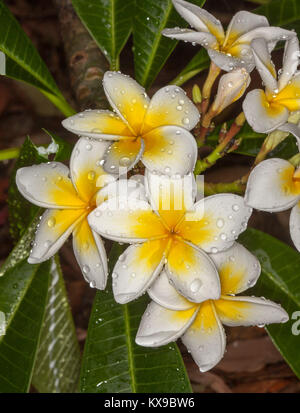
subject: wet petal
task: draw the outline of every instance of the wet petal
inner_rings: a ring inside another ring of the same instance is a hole
[[[18,169],[16,176],[16,183],[20,192],[27,200],[36,205],[46,208],[84,208],[85,204],[84,200],[80,199],[69,177],[69,169],[61,163],[55,162],[45,164],[35,165]]]
[[[279,92],[274,100],[276,103],[284,106],[290,111],[298,111],[300,108],[300,73],[298,73],[289,81],[286,87],[285,87]]]
[[[262,79],[262,80],[266,87],[266,89],[269,93],[273,94],[278,92],[278,86],[276,76],[276,70],[271,58],[268,48],[268,45],[264,38],[260,38],[258,39],[254,39],[251,43],[252,50],[257,69]]]
[[[272,131],[278,128],[282,125],[287,122],[289,115],[289,110],[278,102],[275,101],[271,102],[268,101],[265,94],[263,90],[255,89],[248,93],[245,98],[243,104],[243,109],[247,120],[250,125],[254,131],[263,133],[267,133]]]
[[[221,22],[208,12],[204,9],[183,0],[173,0],[174,6],[178,12],[190,25],[192,27],[199,31],[209,32],[213,34],[220,42],[224,40],[224,31]]]
[[[90,225],[96,232],[105,237],[120,242],[128,242],[126,243],[142,242],[152,238],[166,236],[166,231],[158,216],[152,210],[151,206],[145,200],[138,200],[133,197],[121,198],[113,198],[104,202],[100,205],[89,215],[88,220]]]
[[[54,255],[60,248],[68,238],[76,227],[84,217],[84,211],[76,209],[78,210],[47,210],[42,216],[38,226],[35,239],[32,250],[28,259],[28,263],[34,264],[46,261]]]
[[[246,206],[243,198],[237,195],[229,194],[218,194],[202,199],[195,204],[195,211],[187,213],[185,219],[178,228],[179,234],[186,240],[196,245],[210,253],[216,253],[230,248],[233,244],[238,235],[246,229],[248,220],[253,210]]]
[[[218,42],[216,38],[213,34],[205,32],[200,32],[188,29],[172,28],[167,28],[162,31],[162,34],[167,37],[174,39],[181,40],[195,44],[197,43],[206,48],[209,49],[209,48],[214,49],[218,47]]]
[[[192,308],[196,305],[190,302],[177,292],[177,291],[171,284],[167,275],[166,271],[163,270],[155,281],[148,290],[148,295],[149,293],[150,298],[158,304],[168,309],[179,311],[186,310]]]
[[[290,217],[290,223],[289,221],[290,230],[290,234],[293,242],[298,251],[300,251],[300,206],[299,201],[292,209]]]
[[[191,133],[183,128],[176,126],[161,126],[142,136],[145,142],[145,149],[142,158],[143,163],[149,170],[168,175],[183,175],[187,174],[193,170],[197,157],[197,145],[195,139]]]
[[[295,35],[285,43],[282,72],[281,73],[278,80],[279,90],[282,90],[288,83],[292,78],[296,71],[299,64],[299,42],[297,36]]]
[[[268,27],[259,27],[248,32],[238,38],[235,44],[250,44],[254,39],[263,38],[268,42],[269,46],[269,50],[272,51],[278,41],[286,40],[295,35],[293,31],[286,30],[279,27],[270,26]]]
[[[196,192],[196,187],[194,175],[191,173],[182,177],[178,176],[171,177],[164,175],[159,175],[146,171],[145,176],[146,178],[145,183],[147,195],[151,203],[153,210],[157,212],[169,228],[174,228],[183,217],[186,211],[191,211],[194,207],[194,203]]]
[[[215,114],[218,114],[224,110],[228,106],[239,99],[244,93],[250,82],[250,77],[246,69],[243,68],[232,71],[222,76],[219,81],[218,89],[216,97],[213,103],[212,108]]]
[[[217,315],[213,304],[210,300],[201,304],[200,309],[195,320],[182,337],[182,341],[185,345],[202,372],[206,372],[215,366],[222,358],[224,354],[226,345],[226,336],[222,325]]]
[[[112,107],[127,124],[130,129],[135,136],[140,133],[141,128],[147,108],[149,104],[149,99],[145,92],[145,89],[129,76],[116,72],[106,72],[103,81],[103,86],[107,97]]]
[[[125,198],[132,197],[136,199],[147,201],[144,185],[137,180],[132,177],[129,179],[120,179],[116,181],[110,183],[100,190],[97,194],[96,202],[97,206],[109,199],[116,198]]]
[[[170,85],[160,89],[155,93],[150,102],[150,104],[145,117],[142,133],[144,134],[159,126],[172,125],[179,126],[189,130],[193,129],[199,121],[200,117],[199,111],[192,101],[187,96],[185,91],[179,87]]]
[[[107,181],[104,175],[108,174],[102,169],[103,157],[110,144],[109,142],[92,140],[88,138],[80,138],[77,142],[72,152],[70,163],[71,179],[81,198],[88,203],[91,199],[100,188],[97,183],[99,183],[99,177],[103,176],[103,181]],[[115,179],[112,176],[111,179]]]
[[[129,170],[133,168],[141,158],[144,151],[144,143],[142,139],[138,139],[132,140],[133,139],[123,140],[116,142],[112,143],[107,150],[104,156],[105,161],[103,167],[108,173],[121,172],[120,168],[127,170]]]
[[[220,295],[220,283],[217,270],[212,260],[201,250],[181,241],[174,240],[171,245],[167,260],[166,268],[170,280],[176,289],[179,292],[190,301],[199,303],[208,299],[218,299]]]
[[[167,309],[153,302],[151,302],[148,306],[141,320],[135,341],[139,345],[147,347],[156,347],[164,345],[176,340],[183,334],[193,321],[198,311],[198,306],[185,311],[175,311]]]
[[[261,272],[261,268],[258,259],[239,243],[234,243],[234,245],[226,251],[210,255],[217,268],[219,273],[221,285],[221,294],[237,294],[245,290],[254,286]]]
[[[75,229],[73,233],[73,247],[75,256],[85,279],[89,282],[91,287],[96,288],[101,290],[105,289],[108,273],[106,252],[102,241],[98,234],[97,234],[91,230],[86,219],[84,219]]]
[[[277,128],[282,131],[288,132],[294,135],[297,139],[298,148],[299,148],[300,138],[300,128],[298,125],[288,122]]]
[[[223,46],[230,45],[235,41],[242,35],[256,28],[269,26],[268,20],[265,16],[261,16],[247,11],[238,11],[232,18],[228,26],[226,33],[226,37]]]
[[[137,298],[142,295],[160,273],[164,264],[164,254],[166,246],[166,240],[155,240],[136,245],[132,245],[126,249],[124,253],[120,256],[114,268],[112,276],[113,278],[113,290],[115,299],[118,303],[125,304]]]
[[[292,179],[295,169],[292,164],[285,160],[277,158],[272,158],[259,163],[253,170],[250,175],[248,181],[245,196],[245,202],[250,206],[259,210],[274,212],[284,211],[292,207],[298,201],[300,194],[300,182]]]
[[[253,69],[255,65],[253,59],[252,52],[250,46],[246,47],[236,46],[238,47],[233,48],[227,53],[211,49],[208,50],[208,54],[210,58],[218,67],[227,72],[229,72],[232,70],[240,68],[244,68],[250,73]]]
[[[218,316],[223,324],[230,326],[253,326],[255,325],[262,326],[266,324],[286,322],[289,318],[287,313],[281,306],[263,298],[241,296],[237,297],[226,297],[226,300],[223,295],[222,298],[214,303],[215,305]]]
[[[62,125],[68,130],[82,137],[82,135],[96,139],[114,140],[118,140],[125,136],[125,137],[132,136],[132,133],[125,122],[118,116],[112,112],[107,110],[98,110],[88,110],[74,115],[62,121]]]

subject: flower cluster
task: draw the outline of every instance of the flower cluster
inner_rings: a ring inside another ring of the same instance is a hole
[[[162,346],[180,337],[203,372],[216,365],[224,355],[226,338],[223,326],[260,325],[287,321],[288,315],[281,306],[265,299],[238,295],[255,284],[260,274],[260,264],[254,256],[235,240],[245,230],[253,208],[269,211],[279,211],[292,207],[291,222],[291,234],[296,246],[300,251],[300,170],[289,162],[281,159],[271,159],[261,162],[250,175],[245,198],[231,193],[221,193],[203,198],[199,197],[193,171],[198,158],[198,150],[196,140],[191,132],[200,125],[207,129],[212,119],[229,105],[243,96],[250,83],[250,73],[256,66],[265,85],[265,90],[257,89],[247,93],[243,103],[244,116],[255,131],[268,133],[278,129],[298,135],[298,126],[289,121],[291,113],[300,110],[300,78],[297,73],[299,46],[297,38],[293,32],[270,26],[265,17],[246,12],[238,12],[231,21],[225,34],[220,22],[204,10],[183,0],[173,0],[175,8],[194,29],[167,29],[162,32],[166,36],[199,44],[206,48],[214,66],[227,72],[220,79],[217,93],[209,110],[203,107],[201,122],[199,110],[179,86],[167,86],[157,91],[151,99],[135,80],[118,72],[106,72],[102,85],[112,110],[87,110],[65,119],[62,125],[79,137],[71,156],[70,169],[58,161],[22,168],[17,173],[16,180],[19,190],[28,201],[47,209],[40,218],[33,247],[28,261],[33,264],[45,261],[57,252],[72,233],[74,253],[84,276],[93,288],[105,289],[108,275],[106,251],[101,237],[130,245],[118,259],[112,273],[112,283],[115,300],[123,305],[148,292],[151,301],[142,318],[135,342],[143,346]],[[278,77],[269,55],[279,40],[286,40],[283,67]],[[129,170],[134,172],[138,162],[145,175],[134,175],[129,179],[123,178]]]

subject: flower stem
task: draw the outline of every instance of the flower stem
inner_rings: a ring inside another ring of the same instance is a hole
[[[0,150],[0,161],[2,161],[16,158],[18,157],[20,152],[20,148],[16,147],[15,148],[11,148]]]

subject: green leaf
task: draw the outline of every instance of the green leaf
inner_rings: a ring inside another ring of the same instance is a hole
[[[238,149],[234,151],[234,153],[251,156],[255,157],[258,153],[260,149],[263,142],[267,135],[262,133],[255,133],[252,129],[247,122],[245,124],[237,136],[237,138],[242,138],[242,141]],[[268,157],[277,157],[285,159],[288,159],[294,155],[299,152],[297,148],[296,141],[294,137],[290,135],[282,142],[272,151],[268,155]],[[219,135],[219,133],[221,126],[218,126],[213,132],[212,134],[207,137],[207,144],[213,148],[217,146]]]
[[[260,261],[262,268],[262,273],[254,289],[251,289],[251,294],[265,297],[281,304],[290,316],[290,320],[286,323],[282,324],[275,324],[267,327],[267,330],[272,340],[290,366],[300,379],[299,336],[292,334],[292,326],[295,321],[292,316],[295,311],[300,311],[300,254],[292,248],[281,242],[271,236],[257,230],[250,228],[240,236],[241,243],[253,253]]]
[[[148,88],[155,79],[161,69],[169,56],[176,46],[177,42],[166,37],[161,34],[162,30],[167,27],[176,27],[174,26],[186,27],[187,23],[181,18],[172,5],[172,0],[149,0],[145,1],[136,1],[135,17],[133,27],[134,52],[135,70],[135,76],[137,81],[145,87]],[[202,7],[206,0],[195,0],[191,2]]]
[[[80,369],[80,354],[71,312],[69,307],[64,283],[58,258],[51,259],[51,278],[47,298],[45,314],[41,335],[32,381],[35,388],[42,393],[72,393],[76,391],[78,384]]]
[[[135,337],[140,320],[148,301],[146,295],[129,304],[121,305],[116,303],[110,287],[105,291],[97,291],[89,324],[88,334],[85,346],[82,365],[80,389],[82,393],[103,393],[110,392],[114,393],[127,392],[154,393],[191,392],[191,388],[179,350],[175,344],[153,349],[143,347],[135,345]],[[110,266],[112,270],[116,260],[124,249],[115,244],[110,255]]]
[[[55,155],[54,160],[58,162],[62,162],[69,161],[70,159],[73,148],[73,145],[63,139],[57,135],[45,129],[43,129],[51,138],[53,143],[55,144]]]
[[[180,86],[196,75],[209,67],[210,63],[210,59],[205,48],[201,48],[191,60],[188,64],[180,73],[171,83]]]
[[[31,381],[32,373],[40,336],[43,319],[45,311],[45,306],[50,277],[50,262],[39,265],[29,265],[25,259],[5,273],[0,279],[0,311],[5,314],[6,326],[5,334],[0,336],[0,391],[3,393],[22,392],[28,392]]]
[[[110,63],[112,70],[118,70],[119,66],[119,56],[132,30],[132,16],[134,8],[135,0],[72,0],[72,3],[78,15],[87,29],[98,45]]]
[[[52,101],[67,117],[75,112],[68,104],[57,86],[46,65],[31,41],[25,33],[18,22],[11,13],[2,0],[0,3],[0,50],[6,54],[6,76],[26,82],[36,87]]]
[[[274,26],[278,26],[287,29],[291,30],[295,30],[299,37],[300,34],[300,3],[296,0],[273,0],[265,5],[258,7],[254,12],[265,16],[268,18],[270,25]]]

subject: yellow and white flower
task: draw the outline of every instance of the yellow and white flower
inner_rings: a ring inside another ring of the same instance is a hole
[[[246,229],[247,222],[253,209],[245,206],[243,198],[232,194],[219,194],[202,199],[194,204],[196,188],[194,178],[192,174],[182,177],[171,177],[154,174],[147,170],[145,180],[145,190],[140,197],[118,197],[118,207],[111,207],[112,202],[108,200],[104,202],[88,216],[89,223],[92,229],[105,237],[115,241],[132,244],[118,260],[113,271],[113,290],[116,301],[120,303],[126,303],[143,294],[165,267],[169,278],[177,290],[192,302],[201,302],[209,298],[216,299],[220,296],[220,284],[216,267],[208,253],[214,253],[230,248],[239,234]]]
[[[240,244],[235,243],[233,247],[226,251],[211,255],[220,275],[221,289],[220,299],[208,300],[200,304],[189,301],[177,292],[169,282],[166,272],[162,273],[148,291],[153,301],[149,304],[142,318],[136,337],[136,344],[148,347],[155,347],[167,344],[180,338],[186,346],[202,372],[206,371],[214,367],[223,357],[226,344],[226,336],[222,324],[229,326],[240,326],[263,325],[273,323],[286,322],[289,317],[285,310],[278,305],[266,299],[237,295],[255,284],[260,274],[260,266],[258,260]]]
[[[51,162],[22,168],[17,171],[16,182],[19,190],[24,197],[34,204],[47,209],[40,218],[33,247],[27,262],[34,264],[45,261],[55,254],[72,233],[73,235],[73,246],[75,255],[85,278],[91,286],[100,289],[105,289],[107,277],[107,261],[105,249],[101,238],[90,227],[87,220],[87,216],[96,206],[96,195],[100,188],[116,178],[106,173],[101,166],[101,158],[109,145],[107,142],[93,141],[87,138],[80,138],[74,148],[70,162],[70,169],[60,162]]]
[[[252,52],[250,44],[253,39],[263,37],[268,43],[270,50],[274,48],[277,41],[287,39],[293,32],[277,27],[270,27],[266,17],[255,14],[245,11],[240,11],[234,15],[225,33],[220,21],[204,9],[183,0],[173,0],[174,6],[178,12],[195,30],[175,28],[163,30],[163,34],[168,37],[199,44],[207,49],[210,58],[221,70],[230,71],[236,68],[243,67],[250,73],[254,68],[254,64]]]
[[[287,122],[291,112],[300,110],[300,73],[296,71],[299,63],[299,42],[295,35],[286,42],[281,73],[277,79],[276,71],[270,55],[266,41],[262,38],[254,40],[251,44],[257,69],[265,85],[265,90],[259,89],[253,90],[247,94],[243,103],[243,109],[247,120],[255,132],[267,133],[277,129],[288,131],[297,135],[296,126]]]
[[[132,168],[140,159],[148,169],[166,174],[185,174],[193,170],[197,157],[197,146],[194,138],[189,131],[198,123],[200,115],[196,107],[181,88],[174,86],[168,86],[161,89],[150,100],[145,91],[135,80],[118,72],[106,72],[103,81],[103,86],[108,100],[115,112],[103,110],[89,110],[70,117],[63,121],[63,126],[74,133],[101,140],[113,141],[104,155],[103,160],[105,170],[111,173],[116,171],[121,167]]]
[[[292,208],[290,219],[290,231],[291,237],[297,249],[300,251],[300,168],[296,168],[287,160],[276,158],[271,158],[260,163],[254,168],[249,177],[245,195],[245,200],[246,204],[256,209],[269,212],[279,212]]]

